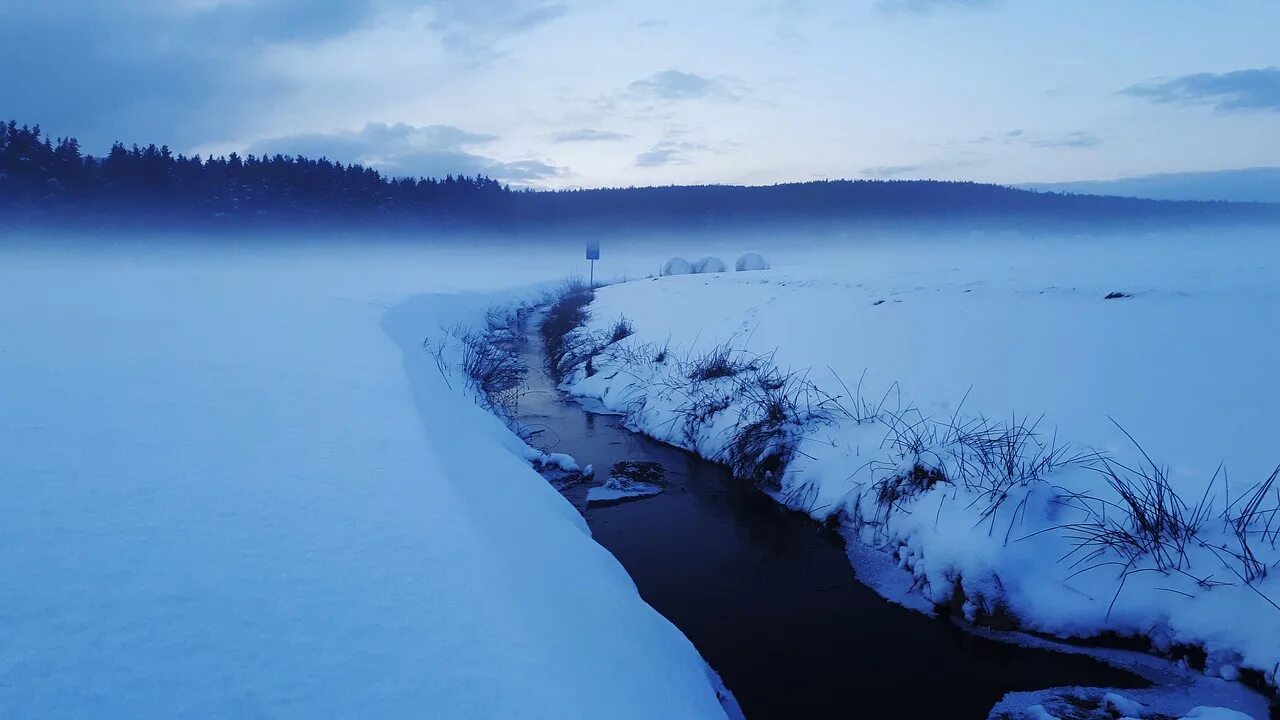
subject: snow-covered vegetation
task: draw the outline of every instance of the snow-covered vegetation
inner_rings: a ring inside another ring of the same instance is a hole
[[[1280,662],[1280,487],[1273,404],[1280,392],[1274,361],[1280,345],[1280,252],[1269,234],[1249,238],[1131,239],[1122,247],[1081,238],[1072,243],[869,246],[815,263],[744,276],[672,277],[626,283],[598,290],[585,326],[569,343],[590,350],[563,365],[570,391],[622,412],[638,430],[729,464],[738,475],[759,483],[787,505],[839,526],[850,540],[889,552],[916,579],[912,591],[972,619],[1068,636],[1092,637],[1107,632],[1144,639],[1153,650],[1202,666],[1211,674],[1274,686]],[[622,315],[635,333],[612,343],[606,329]]]

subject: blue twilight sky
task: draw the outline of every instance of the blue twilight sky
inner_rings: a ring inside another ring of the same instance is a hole
[[[168,143],[176,152],[298,152],[369,164],[392,174],[485,173],[516,184],[550,187],[710,182],[761,183],[830,177],[939,178],[1021,183],[1114,178],[1131,175],[1280,165],[1280,2],[1269,0],[707,0],[0,0],[0,66],[8,69],[0,114],[81,139],[88,151],[102,155],[112,141]]]

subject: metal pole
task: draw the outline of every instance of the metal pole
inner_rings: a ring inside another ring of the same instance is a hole
[[[590,265],[590,277],[589,286],[594,289],[594,265],[595,261],[593,258]]]

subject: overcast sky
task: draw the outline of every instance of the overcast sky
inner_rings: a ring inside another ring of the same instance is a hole
[[[718,182],[753,184],[834,177],[970,179],[1008,183],[1112,178],[1138,174],[1280,165],[1280,3],[1273,0],[847,0],[644,0],[26,0],[0,0],[0,67],[6,69],[0,114],[81,140],[88,151],[103,155],[113,141],[166,143],[179,152],[301,153],[369,164],[392,174],[485,173],[515,184],[549,187]]]

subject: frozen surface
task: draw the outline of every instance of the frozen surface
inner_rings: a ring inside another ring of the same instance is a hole
[[[892,554],[927,600],[945,601],[962,589],[969,616],[1008,610],[1032,629],[1085,637],[1106,629],[1149,637],[1158,649],[1186,642],[1208,650],[1208,672],[1233,679],[1240,668],[1253,668],[1272,682],[1280,657],[1280,581],[1274,573],[1246,585],[1222,559],[1222,548],[1237,549],[1222,519],[1225,508],[1265,480],[1280,460],[1274,402],[1280,395],[1280,244],[1274,231],[1054,241],[976,237],[961,243],[866,243],[787,262],[758,273],[644,279],[601,289],[592,308],[592,333],[624,314],[636,331],[595,359],[593,376],[573,375],[571,391],[630,414],[630,422],[647,433],[718,459],[727,458],[735,434],[753,410],[732,378],[695,382],[686,363],[723,344],[745,359],[764,358],[851,407],[858,393],[873,407],[892,410],[860,424],[846,415],[826,424],[784,428],[795,444],[793,462],[776,482],[778,498],[821,519],[838,512],[854,526],[853,537]],[[1083,514],[1064,501],[1068,493],[1087,493],[1104,506],[1121,502],[1097,472],[1067,465],[1011,493],[992,515],[969,489],[947,482],[897,500],[892,514],[877,516],[876,483],[910,470],[911,460],[956,462],[955,448],[936,441],[914,456],[886,439],[919,419],[965,422],[982,416],[998,424],[1034,424],[1042,442],[1100,451],[1134,468],[1144,459],[1119,426],[1133,434],[1189,505],[1199,501],[1221,463],[1224,469],[1209,489],[1210,511],[1180,570],[1158,571],[1145,558],[1130,566],[1106,553],[1075,566],[1074,543],[1061,526],[1082,520]],[[1269,569],[1280,555],[1258,525],[1251,530],[1252,549]],[[690,420],[690,401],[712,411]],[[647,360],[669,345],[671,362]],[[1280,501],[1273,492],[1262,504],[1270,509]]]
[[[722,717],[715,680],[687,639],[641,600],[623,568],[591,539],[580,516],[530,468],[528,448],[442,377],[421,342],[445,323],[475,320],[489,300],[458,290],[490,290],[564,275],[565,257],[483,259],[457,252],[399,251],[364,246],[328,251],[230,250],[97,253],[64,246],[46,251],[6,250],[0,268],[0,715],[6,717],[418,717],[479,718]]]

